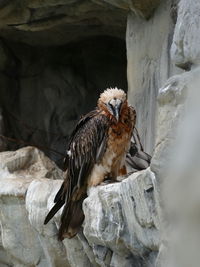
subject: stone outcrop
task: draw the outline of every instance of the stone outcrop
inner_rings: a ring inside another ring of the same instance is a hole
[[[43,224],[44,218],[52,206],[54,197],[62,182],[63,172],[37,148],[28,147],[12,152],[0,152],[0,219],[1,225],[0,248],[0,266],[52,266],[82,267],[86,266],[139,267],[178,267],[199,266],[199,165],[199,142],[200,130],[198,121],[200,116],[199,101],[199,86],[200,82],[199,57],[200,53],[199,38],[199,1],[174,0],[160,1],[115,1],[107,0],[86,1],[71,1],[63,1],[35,1],[18,7],[19,16],[12,1],[3,1],[0,13],[2,20],[2,36],[10,39],[2,41],[0,47],[1,93],[6,92],[6,88],[16,88],[17,69],[26,73],[37,73],[37,67],[48,66],[35,84],[45,75],[50,81],[54,80],[55,70],[48,60],[55,49],[43,48],[48,64],[29,65],[30,60],[38,51],[30,54],[26,52],[30,46],[18,46],[10,41],[20,38],[28,43],[36,44],[41,33],[45,33],[41,42],[45,46],[49,34],[49,44],[61,43],[59,38],[52,42],[53,32],[58,30],[65,35],[62,40],[65,44],[75,38],[69,34],[69,41],[65,33],[65,26],[72,30],[79,17],[81,26],[79,30],[75,31],[77,35],[95,21],[96,25],[86,36],[97,33],[97,23],[100,30],[98,34],[109,35],[112,40],[110,44],[122,37],[125,25],[125,19],[128,13],[126,39],[128,68],[128,101],[137,108],[137,125],[146,151],[152,153],[152,160],[149,168],[140,172],[133,173],[118,183],[99,186],[88,191],[88,197],[83,204],[85,219],[82,229],[75,238],[59,242],[56,235],[60,220],[61,210],[45,227]],[[91,75],[97,82],[91,81],[90,96],[94,84],[104,86],[94,74],[100,70],[98,66],[92,73],[92,67],[83,69],[88,71],[87,82]],[[71,75],[71,70],[64,67],[65,79],[73,85],[78,76],[76,71]],[[120,79],[121,70],[110,65],[110,81],[116,76]],[[59,90],[55,90],[53,95],[47,93],[46,97],[53,96],[48,103],[52,103],[51,115],[55,114],[54,101]],[[16,94],[14,98],[4,94],[4,102],[11,104],[21,97]],[[82,82],[78,78],[77,85],[87,101],[87,86],[81,88]],[[27,9],[35,10],[35,23],[26,23],[30,18]],[[72,17],[62,17],[59,13],[67,7],[71,10]],[[50,10],[56,10],[58,16],[53,23],[48,17]],[[101,46],[95,51],[95,41],[92,46],[95,53],[86,53],[91,58],[100,51]],[[20,79],[20,87],[23,81],[24,90],[30,87],[30,82]],[[62,61],[71,64],[72,58],[67,55]],[[120,45],[113,55],[113,60],[118,56]],[[107,79],[106,72],[101,71],[101,76]],[[49,117],[45,124],[50,130]],[[23,113],[23,107],[19,105],[17,109]],[[69,120],[63,127],[63,129],[69,126]],[[13,127],[13,131],[20,132],[17,127]],[[23,63],[20,70],[19,57]],[[10,18],[11,26],[6,22]],[[96,85],[95,92],[100,89]],[[42,20],[38,20],[39,13]],[[95,93],[91,102],[95,100]],[[83,42],[73,55],[78,51]],[[113,23],[113,27],[107,27]],[[99,60],[103,54],[99,54]],[[112,48],[110,54],[112,59]],[[90,45],[88,50],[92,50]]]
[[[141,18],[135,17],[132,13],[128,16],[126,40],[127,46],[127,50],[128,66],[127,70],[128,82],[128,94],[130,103],[137,109],[137,124],[141,138],[147,152],[152,154],[154,148],[156,132],[156,124],[155,120],[157,115],[157,97],[159,88],[163,86],[163,85],[169,77],[180,72],[172,63],[169,56],[172,40],[174,28],[174,22],[171,16],[172,8],[172,1],[163,1],[152,18],[148,21],[142,20]]]
[[[156,191],[154,183],[155,178],[153,173],[149,169],[136,173],[119,183],[101,186],[90,189],[89,196],[85,201],[83,207],[85,215],[85,221],[83,227],[83,232],[80,232],[77,237],[71,240],[65,239],[63,243],[57,240],[57,230],[59,223],[61,211],[57,214],[47,226],[43,224],[45,216],[52,206],[54,197],[62,182],[61,177],[62,173],[43,153],[32,147],[26,147],[14,152],[3,152],[0,154],[1,158],[1,178],[0,182],[1,218],[2,247],[8,254],[10,264],[28,266],[115,266],[131,266],[136,263],[145,266],[153,266],[159,246],[159,223],[155,199]],[[30,249],[34,247],[34,252]]]
[[[27,190],[31,182],[36,179],[48,178],[50,179],[61,178],[61,171],[49,159],[45,157],[43,153],[34,148],[27,147],[23,149],[13,152],[2,152],[0,155],[0,164],[1,168],[0,175],[0,194],[1,196],[0,201],[1,209],[0,213],[1,229],[1,240],[2,244],[1,250],[3,254],[7,255],[7,261],[3,256],[0,260],[0,264],[6,263],[5,264],[17,266],[49,266],[45,264],[46,260],[36,232],[31,226],[25,206],[25,198]]]
[[[171,49],[171,53],[174,63],[184,69],[189,70],[194,66],[198,66],[200,63],[200,52],[199,48],[200,44],[200,22],[199,18],[200,6],[200,2],[197,0],[182,0],[179,4],[177,21],[173,38],[173,41]]]
[[[199,159],[198,155],[199,147],[199,126],[196,122],[200,114],[199,103],[200,68],[198,67],[192,71],[171,77],[159,91],[158,102],[159,100],[158,132],[154,155],[152,159],[151,169],[155,174],[159,188],[157,188],[160,192],[157,198],[160,202],[159,206],[163,208],[159,210],[160,218],[160,235],[162,240],[156,266],[161,267],[169,266],[178,267],[191,265],[195,267],[199,265],[199,253],[195,250],[199,245],[198,237],[199,227],[196,226],[199,224],[199,217],[198,213],[199,199],[196,188],[199,188]]]
[[[115,1],[107,0],[103,1],[93,0],[74,0],[70,1],[66,0],[56,1],[48,1],[44,0],[40,1],[16,1],[3,1],[0,12],[1,35],[16,41],[22,41],[26,43],[38,45],[47,45],[52,44],[57,45],[63,44],[80,39],[86,36],[103,35],[107,35],[119,37],[123,36],[126,25],[126,16],[128,11],[131,10],[145,18],[149,18],[158,5],[161,0],[144,0],[140,1],[136,0],[132,1],[125,0]]]
[[[88,197],[85,201],[83,206],[86,217],[85,219],[83,233],[89,243],[93,248],[97,263],[101,266],[130,266],[154,266],[157,252],[159,245],[159,224],[155,198],[156,190],[154,183],[155,178],[153,173],[148,169],[131,175],[120,183],[102,186],[92,189]]]

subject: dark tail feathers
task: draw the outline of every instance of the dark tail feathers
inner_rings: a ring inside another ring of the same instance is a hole
[[[44,224],[47,224],[57,212],[64,204],[66,202],[62,200],[59,200],[53,207],[47,215],[45,219]]]
[[[82,205],[83,201],[87,196],[88,195],[84,195],[78,200],[70,200],[69,202],[65,207],[62,214],[61,219],[61,224],[59,229],[58,238],[60,240],[62,240],[67,237],[67,238],[71,238],[75,236],[79,230],[83,222],[84,218],[84,214],[82,209]]]

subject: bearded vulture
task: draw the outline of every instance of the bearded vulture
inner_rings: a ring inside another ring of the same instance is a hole
[[[110,88],[103,92],[98,100],[97,108],[81,118],[73,131],[69,142],[65,160],[66,174],[64,181],[60,189],[57,193],[54,200],[55,204],[46,217],[44,224],[47,224],[48,222],[63,205],[64,206],[61,217],[61,222],[58,234],[59,241],[65,238],[71,238],[75,236],[79,230],[84,219],[84,215],[82,209],[83,200],[87,197],[87,190],[89,187],[96,186],[107,180],[116,181],[118,175],[127,175],[126,162],[130,166],[138,170],[148,167],[150,160],[150,156],[144,152],[136,130],[134,130],[136,119],[136,112],[134,108],[128,105],[126,94],[123,90],[115,88]],[[133,142],[130,141],[133,135]]]

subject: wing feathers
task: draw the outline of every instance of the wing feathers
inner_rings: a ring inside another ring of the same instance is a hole
[[[87,195],[87,180],[92,169],[95,163],[98,163],[102,158],[106,149],[108,135],[108,131],[111,122],[106,116],[102,114],[97,110],[91,112],[81,119],[73,132],[69,142],[67,156],[65,161],[67,165],[66,177],[62,185],[55,198],[55,204],[47,216],[44,223],[46,224],[65,203],[61,218],[61,225],[59,231],[59,239],[61,240],[65,237],[72,237],[77,233],[84,218],[84,215],[82,209],[82,203]],[[133,140],[131,147],[126,159],[128,164],[134,169],[141,170],[149,166],[151,158],[148,154],[144,152],[138,134],[137,129],[134,129]]]
[[[72,134],[69,142],[67,151],[68,151],[65,162],[65,165],[67,170],[65,179],[61,187],[56,196],[54,201],[56,203],[47,216],[45,220],[45,224],[49,221],[60,208],[61,208],[64,203],[65,205],[64,209],[62,213],[61,224],[61,228],[59,234],[60,238],[63,233],[67,231],[67,228],[72,226],[75,215],[79,220],[83,220],[83,213],[79,207],[81,207],[83,199],[86,197],[86,181],[95,163],[99,161],[102,157],[106,148],[107,140],[107,134],[110,123],[108,119],[105,115],[99,114],[101,113],[97,110],[91,112],[84,117],[81,118],[75,129]],[[72,200],[72,198],[79,198],[77,199]]]
[[[45,219],[44,224],[47,224],[51,219],[64,204],[65,202],[65,200],[59,200],[53,207],[48,214]]]
[[[60,200],[61,198],[64,186],[64,183],[62,183],[62,184],[54,199],[54,203],[58,202],[59,198]]]

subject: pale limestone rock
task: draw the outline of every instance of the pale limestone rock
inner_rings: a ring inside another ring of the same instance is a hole
[[[174,27],[174,23],[170,15],[172,0],[162,1],[162,2],[152,18],[147,21],[141,19],[130,14],[128,17],[126,38],[128,66],[127,68],[128,80],[128,92],[129,102],[136,108],[137,114],[137,127],[139,131],[143,145],[146,151],[152,154],[155,142],[155,134],[156,132],[155,121],[157,114],[157,102],[156,102],[158,91],[165,81],[173,74],[180,72],[179,70],[172,65],[169,55]]]
[[[29,221],[27,212],[25,208],[25,200],[27,189],[31,181],[44,177],[53,179],[61,177],[61,173],[49,159],[45,157],[43,153],[32,147],[28,147],[12,152],[2,152],[0,155],[0,210],[1,232],[2,246],[7,255],[4,259],[5,263],[14,265],[15,266],[39,266],[44,267],[49,266],[45,257],[36,231],[32,227]]]
[[[160,91],[159,96],[159,108],[160,112],[158,118],[159,128],[154,156],[152,159],[151,168],[156,174],[156,178],[159,179],[158,183],[162,190],[160,195],[162,210],[160,208],[161,228],[160,234],[162,241],[156,266],[168,267],[199,266],[199,251],[195,248],[199,247],[199,205],[200,201],[199,196],[199,144],[200,128],[197,122],[200,115],[199,99],[200,69],[199,67],[189,72],[170,78]]]
[[[191,75],[187,73],[171,77],[159,91],[158,100],[159,106],[159,110],[156,128],[157,128],[155,148],[154,154],[152,158],[151,164],[151,168],[156,175],[156,177],[160,179],[160,183],[162,181],[161,177],[165,177],[166,172],[169,168],[170,160],[173,146],[176,141],[177,131],[179,128],[179,122],[183,119],[184,113],[183,107],[186,99],[188,83],[190,83],[191,79]]]
[[[191,1],[181,0],[178,9],[178,19],[171,48],[175,20],[171,18],[171,6],[175,1],[166,0],[162,2],[152,18],[147,22],[131,14],[128,18],[127,41],[129,97],[130,102],[136,107],[138,116],[138,127],[141,132],[146,151],[154,151],[151,166],[146,170],[132,174],[120,183],[112,184],[93,188],[88,192],[89,196],[85,201],[83,207],[86,216],[82,231],[72,240],[65,239],[62,243],[57,240],[57,233],[60,219],[61,211],[45,226],[43,224],[44,218],[52,206],[55,195],[62,182],[63,173],[37,149],[31,148],[24,148],[14,152],[5,152],[0,154],[0,218],[1,226],[0,249],[0,266],[29,267],[33,266],[46,267],[68,266],[79,267],[91,266],[134,267],[178,267],[199,266],[199,170],[199,127],[198,120],[200,116],[199,105],[199,94],[196,95],[192,110],[190,101],[194,88],[199,89],[199,82],[200,73],[199,69],[194,69],[188,73],[176,75],[179,71],[173,66],[169,56],[170,48],[174,62],[183,68],[188,68],[190,64],[199,65],[199,19],[198,12],[200,3],[196,0]],[[38,1],[28,1],[29,7],[37,9],[33,17],[37,19],[49,14],[51,8],[55,8],[58,15],[61,10],[65,10],[78,1]],[[26,21],[30,14],[23,5],[15,13],[12,1],[4,1],[0,14],[5,19],[5,23]],[[8,26],[13,28],[17,27],[24,39],[23,30],[38,31],[50,28],[54,25],[62,30],[63,17],[57,17],[54,22],[50,19],[31,25]],[[118,14],[125,14],[130,7],[127,0],[117,1],[105,0],[103,4],[97,0],[93,0],[105,11],[110,6],[116,5],[125,11],[115,13],[116,20]],[[107,32],[104,28],[100,34],[111,33],[117,36],[122,36],[117,27],[124,19],[115,21],[115,26]],[[93,10],[94,5],[87,6],[83,4],[81,11],[79,6],[70,8],[73,14],[75,10],[84,16],[84,12]],[[8,63],[4,49],[1,49],[2,58],[0,68],[4,70]],[[5,87],[5,75],[1,73],[1,88]],[[170,220],[173,216],[165,217],[174,213],[180,217],[174,221]],[[107,29],[111,21],[106,17],[104,21]],[[171,148],[178,145],[174,157]],[[174,164],[177,168],[178,174],[174,172]],[[139,1],[130,1],[136,5]],[[185,118],[188,110],[192,111]],[[167,173],[172,167],[172,174]],[[71,36],[68,41],[72,40],[75,36]],[[61,40],[54,38],[60,44]],[[184,138],[179,138],[182,132]],[[15,14],[12,19],[12,10]],[[155,126],[155,117],[158,121]],[[62,7],[57,8],[58,3]],[[80,28],[76,34],[80,34]],[[63,8],[65,4],[69,6]]]
[[[2,248],[0,251],[3,258],[2,264],[7,263],[22,266],[31,266],[31,265],[43,267],[50,266],[70,266],[74,267],[95,266],[111,266],[118,267],[135,265],[136,266],[153,266],[159,245],[159,237],[158,233],[159,225],[156,207],[154,182],[155,178],[153,173],[149,169],[133,174],[122,182],[100,186],[93,188],[88,192],[89,196],[84,203],[85,221],[83,225],[83,230],[75,238],[70,240],[66,239],[62,242],[58,241],[57,234],[60,219],[61,209],[47,225],[43,224],[46,215],[53,205],[53,201],[56,194],[62,183],[61,177],[63,173],[57,170],[57,167],[40,152],[36,149],[31,147],[27,147],[14,152],[4,152],[0,154],[1,160],[0,197],[1,211],[0,215],[2,239]]]
[[[7,267],[10,263],[11,265],[11,261],[9,255],[8,257],[8,253],[4,248],[2,243],[1,230],[0,228],[0,266],[5,267]]]
[[[52,178],[50,179],[62,178],[62,172],[57,168],[55,163],[54,163],[44,155],[44,153],[33,147],[24,147],[24,148],[11,152],[10,151],[2,152],[0,155],[0,167],[3,172],[8,172],[12,178],[13,183],[17,183],[18,181],[16,178],[19,178],[19,183],[20,183],[20,179],[25,177],[28,181],[39,178]],[[5,195],[9,192],[10,188],[9,187],[10,182],[6,188],[0,187],[0,192]],[[20,188],[19,192],[16,192],[16,195],[24,194],[25,188]],[[0,181],[5,182],[3,179]]]
[[[127,256],[124,267],[134,262],[143,263],[142,254],[145,258],[145,261],[149,261],[152,265],[155,260],[155,256],[151,258],[147,256],[158,249],[159,243],[158,229],[159,225],[158,221],[154,196],[154,174],[147,170],[134,174],[122,182],[109,185],[92,188],[89,193],[89,197],[84,202],[85,221],[83,227],[83,231],[84,235],[80,232],[76,238],[71,240],[65,239],[63,242],[66,248],[67,258],[70,266],[99,266],[120,266],[120,262]],[[43,180],[33,181],[29,186],[26,199],[26,207],[28,211],[31,224],[37,231],[48,262],[54,262],[56,251],[63,249],[63,244],[57,241],[56,235],[60,217],[61,211],[45,226],[43,224],[44,218],[53,205],[53,200],[57,191],[61,184],[61,181]]]
[[[158,198],[161,209],[159,207],[161,229],[160,234],[162,241],[156,266],[168,267],[187,266],[198,266],[199,262],[199,255],[195,248],[199,246],[198,238],[199,226],[199,219],[197,210],[199,205],[199,194],[197,188],[199,188],[199,169],[198,157],[199,151],[199,125],[196,123],[200,114],[199,105],[199,97],[200,69],[198,68],[186,73],[171,77],[160,90],[158,98],[159,106],[159,110],[155,151],[151,164],[151,168],[156,175],[157,184],[160,186]]]
[[[77,237],[70,240],[67,239],[62,242],[58,241],[57,234],[60,217],[62,209],[57,213],[47,225],[44,225],[44,221],[46,216],[48,212],[52,207],[54,203],[54,198],[62,183],[62,180],[57,180],[42,179],[38,180],[34,180],[30,185],[27,192],[26,203],[26,208],[28,212],[28,217],[31,224],[33,228],[37,231],[41,245],[43,249],[48,262],[50,266],[69,266],[74,267],[78,266],[82,267],[86,266],[90,267],[90,262],[83,248],[82,244]]]
[[[200,65],[200,19],[199,15],[200,11],[200,4],[199,0],[181,0],[178,6],[178,16],[172,43],[171,52],[172,58],[176,65],[184,69],[190,69],[192,65]]]
[[[131,262],[137,261],[141,263],[143,262],[142,257],[144,257],[152,251],[157,251],[159,244],[159,239],[158,228],[159,226],[156,209],[156,203],[154,197],[154,175],[149,169],[136,173],[119,183],[112,184],[105,186],[101,186],[91,189],[89,193],[89,197],[85,200],[83,206],[85,215],[84,230],[84,234],[89,243],[92,246],[97,245],[108,249],[104,252],[104,259],[111,250],[112,256],[110,266],[121,266],[120,263],[126,258],[127,260],[124,266],[130,266]],[[101,255],[96,253],[97,262],[102,260]],[[115,260],[119,264],[112,265]]]
[[[166,234],[166,214],[164,208],[166,204],[166,200],[164,196],[167,193],[164,193],[167,182],[169,178],[169,170],[173,162],[177,162],[176,155],[173,155],[173,149],[177,141],[178,132],[180,128],[180,126],[185,114],[185,103],[187,99],[187,94],[189,85],[194,78],[195,75],[191,75],[191,73],[187,73],[171,77],[159,91],[158,100],[158,115],[156,128],[157,128],[155,148],[151,163],[150,168],[155,174],[155,183],[157,187],[157,193],[156,197],[157,205],[157,210],[159,218],[160,224],[160,238],[163,239]],[[156,266],[162,266],[159,264],[164,264],[166,257],[162,255],[168,255],[165,242],[163,242],[160,247],[159,251],[159,255]],[[171,173],[171,179],[173,180],[175,174]],[[171,192],[168,192],[170,198],[171,196]]]
[[[30,185],[27,192],[26,201],[26,208],[28,212],[28,218],[33,228],[37,231],[40,242],[49,266],[66,266],[66,267],[70,266],[66,257],[66,252],[63,243],[58,241],[56,233],[57,233],[57,228],[54,222],[55,218],[48,225],[44,225],[44,219],[48,212],[47,207],[50,209],[53,203],[53,199],[56,193],[59,189],[62,183],[62,180],[38,179],[40,180],[34,180]],[[51,199],[51,205],[49,208],[49,199]]]

